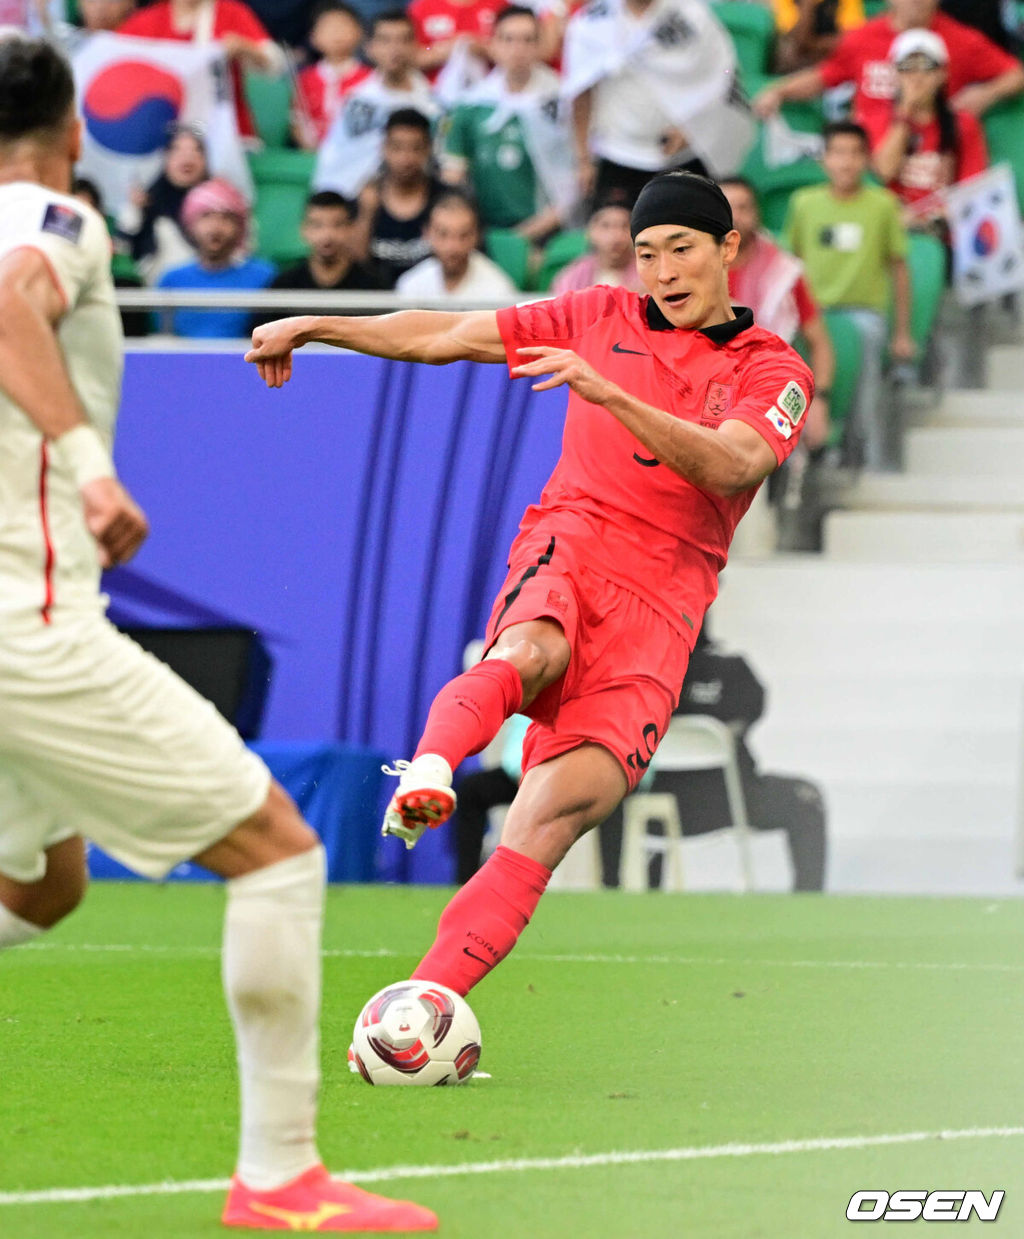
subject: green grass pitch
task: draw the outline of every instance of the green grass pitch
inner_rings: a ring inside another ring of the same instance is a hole
[[[550,894],[515,952],[470,998],[484,1031],[481,1068],[494,1076],[458,1089],[372,1089],[346,1071],[346,1051],[355,1015],[371,992],[407,974],[429,942],[448,891],[364,886],[330,891],[325,937],[321,1149],[331,1169],[374,1173],[378,1190],[418,1200],[439,1212],[443,1239],[810,1239],[859,1233],[844,1211],[855,1189],[1006,1189],[996,1223],[961,1222],[954,1231],[1024,1236],[1024,905],[1021,901],[773,896]],[[44,940],[0,957],[0,1235],[5,1239],[187,1239],[219,1235],[220,1190],[108,1193],[65,1202],[43,1196],[52,1189],[134,1187],[222,1180],[231,1172],[237,1122],[232,1040],[220,993],[218,953],[223,894],[214,887],[97,884],[82,909]],[[413,1177],[401,1167],[442,1167],[449,1173]]]

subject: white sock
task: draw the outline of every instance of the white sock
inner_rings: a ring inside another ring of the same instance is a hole
[[[260,1191],[281,1186],[318,1163],[315,1130],[319,1077],[320,947],[327,859],[322,845],[226,883],[228,899],[224,931],[223,981],[236,1036],[241,1093],[241,1137],[237,1174],[246,1185]]]
[[[43,928],[25,920],[12,912],[0,901],[0,950],[28,942],[44,932]]]

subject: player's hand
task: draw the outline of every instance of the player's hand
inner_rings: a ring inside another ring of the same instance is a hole
[[[602,376],[572,350],[543,346],[531,346],[516,349],[520,356],[536,358],[515,367],[512,371],[513,377],[533,377],[549,375],[547,379],[532,385],[534,391],[545,391],[566,384],[586,401],[601,405],[617,387]]]
[[[86,483],[80,489],[86,525],[98,544],[100,563],[106,569],[128,561],[133,557],[149,533],[149,525],[145,515],[124,487],[115,478],[101,477]]]
[[[305,342],[300,325],[304,326],[308,320],[301,316],[276,320],[256,328],[252,336],[252,348],[245,354],[244,361],[256,364],[260,376],[269,388],[279,388],[290,379],[292,372],[292,351]]]

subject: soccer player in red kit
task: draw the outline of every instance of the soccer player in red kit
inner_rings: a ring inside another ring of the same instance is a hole
[[[665,732],[705,610],[713,599],[734,530],[762,481],[793,451],[813,392],[811,373],[794,350],[728,301],[727,272],[740,244],[728,202],[716,183],[690,172],[658,175],[641,192],[631,218],[638,269],[649,296],[605,285],[498,312],[437,313],[412,310],[375,318],[291,318],[258,328],[248,356],[271,388],[290,378],[293,349],[312,339],[388,358],[440,364],[462,359],[509,364],[512,375],[533,377],[535,390],[570,387],[562,454],[538,504],[527,509],[509,557],[509,572],[488,622],[485,659],[443,687],[433,703],[414,759],[399,764],[400,782],[385,816],[384,831],[414,842],[453,811],[452,771],[466,756],[484,749],[507,717],[520,711],[533,719],[524,747],[522,784],[507,816],[500,846],[442,913],[436,941],[413,975],[466,993],[509,953],[528,922],[555,867],[579,836],[599,824],[639,781]]]

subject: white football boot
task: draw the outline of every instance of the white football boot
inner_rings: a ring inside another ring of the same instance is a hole
[[[414,846],[427,827],[438,827],[450,817],[456,806],[456,796],[452,788],[452,769],[443,758],[434,754],[423,754],[410,762],[401,760],[395,761],[395,767],[382,766],[384,773],[400,777],[399,785],[390,801],[384,817],[381,835],[393,835],[403,839],[408,850]]]

